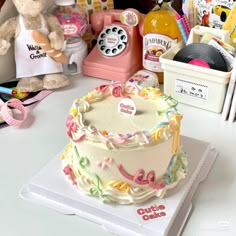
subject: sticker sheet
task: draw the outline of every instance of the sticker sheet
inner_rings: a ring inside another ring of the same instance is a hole
[[[198,14],[197,18],[197,22],[199,25],[206,26],[214,28],[218,28],[221,29],[227,18],[235,2],[234,0],[194,0],[195,8],[196,6]]]

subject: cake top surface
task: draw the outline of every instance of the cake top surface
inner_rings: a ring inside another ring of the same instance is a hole
[[[112,96],[109,96],[95,103],[91,104],[89,112],[84,113],[84,124],[88,125],[92,125],[99,130],[106,130],[110,133],[117,134],[122,134],[133,133],[144,130],[151,129],[157,123],[157,119],[161,118],[155,115],[157,108],[155,101],[147,101],[141,97],[133,95],[130,99],[134,102],[136,111],[134,115],[129,114],[129,109],[132,113],[132,109],[130,105],[126,105],[126,99],[118,99]],[[121,112],[119,112],[119,106],[121,106]]]
[[[176,108],[177,102],[169,96],[162,93],[159,88],[154,88],[150,87],[141,89],[116,82],[97,87],[83,97],[75,99],[71,108],[67,121],[67,133],[72,140],[79,142],[85,139],[92,141],[104,142],[108,143],[112,146],[133,146],[146,143],[147,144],[154,142],[160,142],[167,139],[172,136],[173,131],[179,128],[182,117],[178,112]]]

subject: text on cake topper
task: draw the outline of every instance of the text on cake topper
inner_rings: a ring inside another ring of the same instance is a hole
[[[134,101],[128,98],[125,98],[121,100],[118,105],[118,112],[129,115],[133,115],[132,116],[136,114],[136,106],[134,102],[132,102]]]

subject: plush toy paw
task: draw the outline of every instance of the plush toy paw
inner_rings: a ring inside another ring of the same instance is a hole
[[[69,79],[63,74],[47,74],[49,75],[45,75],[43,79],[43,85],[44,89],[55,89],[63,87],[69,84]]]
[[[0,39],[0,55],[2,55],[6,54],[6,53],[11,45],[9,42],[3,39]]]
[[[18,89],[23,92],[35,92],[39,91],[43,89],[43,83],[42,79],[41,79],[37,77],[28,77],[20,79],[17,85],[17,89]]]
[[[57,50],[59,50],[63,48],[64,44],[64,37],[63,37],[57,33],[55,32],[51,32],[48,37],[50,41],[51,47]]]

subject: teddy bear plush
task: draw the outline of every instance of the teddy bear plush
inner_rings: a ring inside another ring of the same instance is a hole
[[[66,86],[69,82],[68,78],[62,73],[63,71],[62,64],[51,57],[43,50],[43,47],[50,48],[50,52],[60,50],[64,44],[64,35],[63,30],[57,18],[53,15],[44,13],[46,6],[46,0],[12,0],[19,14],[19,15],[9,19],[0,26],[0,55],[5,55],[12,43],[14,43],[14,51],[16,66],[16,77],[18,80],[17,87],[20,91],[31,92],[39,91],[43,89],[54,89]],[[37,43],[33,37],[35,31],[42,35],[46,36],[47,42],[44,44]],[[61,57],[62,53],[57,55],[57,57]]]

